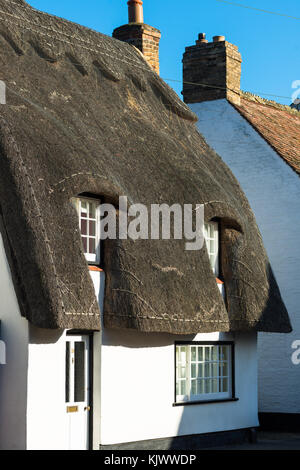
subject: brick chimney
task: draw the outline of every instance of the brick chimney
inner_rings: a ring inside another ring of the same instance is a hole
[[[242,59],[237,47],[226,41],[224,36],[215,36],[212,42],[207,42],[205,33],[200,33],[196,45],[186,48],[183,58],[183,97],[185,103],[194,103],[221,99],[225,98],[234,103],[240,104],[240,88],[241,66]]]
[[[159,74],[159,43],[161,36],[160,30],[148,25],[143,22],[143,2],[140,0],[128,0],[128,9],[129,23],[117,28],[113,32],[113,37],[120,40],[128,43],[138,48],[143,54],[151,67]]]

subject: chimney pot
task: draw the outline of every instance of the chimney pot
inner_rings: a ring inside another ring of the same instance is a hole
[[[204,33],[200,33],[198,36],[198,40],[196,42],[197,46],[199,44],[208,43],[208,41],[206,39],[206,34]]]
[[[225,40],[225,36],[214,36],[213,38],[213,42],[224,42]]]
[[[128,4],[128,11],[129,23],[142,23],[144,22],[143,17],[143,4],[142,0],[129,0],[127,4]]]

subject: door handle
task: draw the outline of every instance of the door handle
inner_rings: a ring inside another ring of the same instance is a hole
[[[91,407],[90,406],[86,406],[84,409],[84,411],[90,411],[91,409]]]

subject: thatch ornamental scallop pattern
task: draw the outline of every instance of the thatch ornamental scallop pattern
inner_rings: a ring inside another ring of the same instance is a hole
[[[1,106],[0,133],[0,202],[5,236],[10,252],[11,266],[23,315],[36,326],[47,328],[73,328],[100,329],[100,313],[93,286],[82,250],[76,215],[70,201],[73,196],[86,192],[101,196],[105,201],[117,203],[119,195],[127,196],[129,203],[156,203],[205,204],[207,220],[218,216],[222,222],[222,259],[227,298],[226,308],[210,267],[206,248],[194,252],[185,250],[185,240],[155,241],[108,240],[104,243],[106,282],[104,313],[104,326],[115,328],[131,328],[148,332],[166,332],[182,334],[213,331],[248,330],[286,332],[291,330],[289,319],[271,270],[251,209],[238,183],[219,157],[207,145],[194,126],[195,116],[147,64],[139,52],[129,45],[64,20],[36,11],[21,0],[0,0],[0,37],[1,79],[7,84],[7,104]]]

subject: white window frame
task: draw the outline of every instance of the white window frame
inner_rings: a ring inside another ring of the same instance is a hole
[[[175,343],[175,403],[218,401],[234,399],[234,375],[233,364],[234,344],[231,342],[206,343],[198,342],[190,343]],[[199,393],[194,393],[195,387],[191,384],[195,383],[197,388],[197,381],[199,381],[200,389],[203,385],[203,392]],[[179,348],[185,348],[186,354],[182,356],[184,361],[180,361],[180,352]],[[181,394],[181,389],[179,384],[185,380],[185,394]],[[182,378],[179,370],[181,367],[185,368],[185,378]],[[222,358],[223,346],[227,351],[227,359]],[[198,360],[198,350],[202,348],[202,360]],[[209,360],[205,360],[206,348],[209,348]],[[196,360],[192,355],[192,348],[196,348]],[[227,390],[222,392],[222,389],[227,379]],[[217,386],[219,392],[213,392],[213,385]],[[213,351],[217,356],[213,356],[212,348],[217,348]],[[195,376],[192,371],[192,366],[194,371],[197,371]],[[214,374],[214,370],[218,370],[218,374]],[[227,364],[227,373],[226,368],[222,364]],[[197,375],[201,369],[201,376]],[[209,391],[205,391],[206,386]]]
[[[215,221],[211,221],[204,224],[204,236],[206,244],[208,254],[211,266],[216,278],[220,277],[219,260],[219,222]],[[210,248],[213,243],[213,249]]]
[[[100,199],[88,197],[75,197],[77,198],[72,198],[72,202],[76,209],[78,215],[79,229],[81,225],[81,203],[84,202],[90,203],[97,204],[95,211],[95,218],[90,218],[88,217],[84,220],[87,220],[87,231],[89,231],[89,221],[92,220],[96,222],[95,236],[89,236],[89,232],[86,236],[82,236],[82,238],[87,238],[87,242],[91,238],[95,238],[96,254],[88,253],[84,252],[85,258],[89,264],[99,265],[101,261],[101,239],[100,216],[100,206],[101,202]]]

